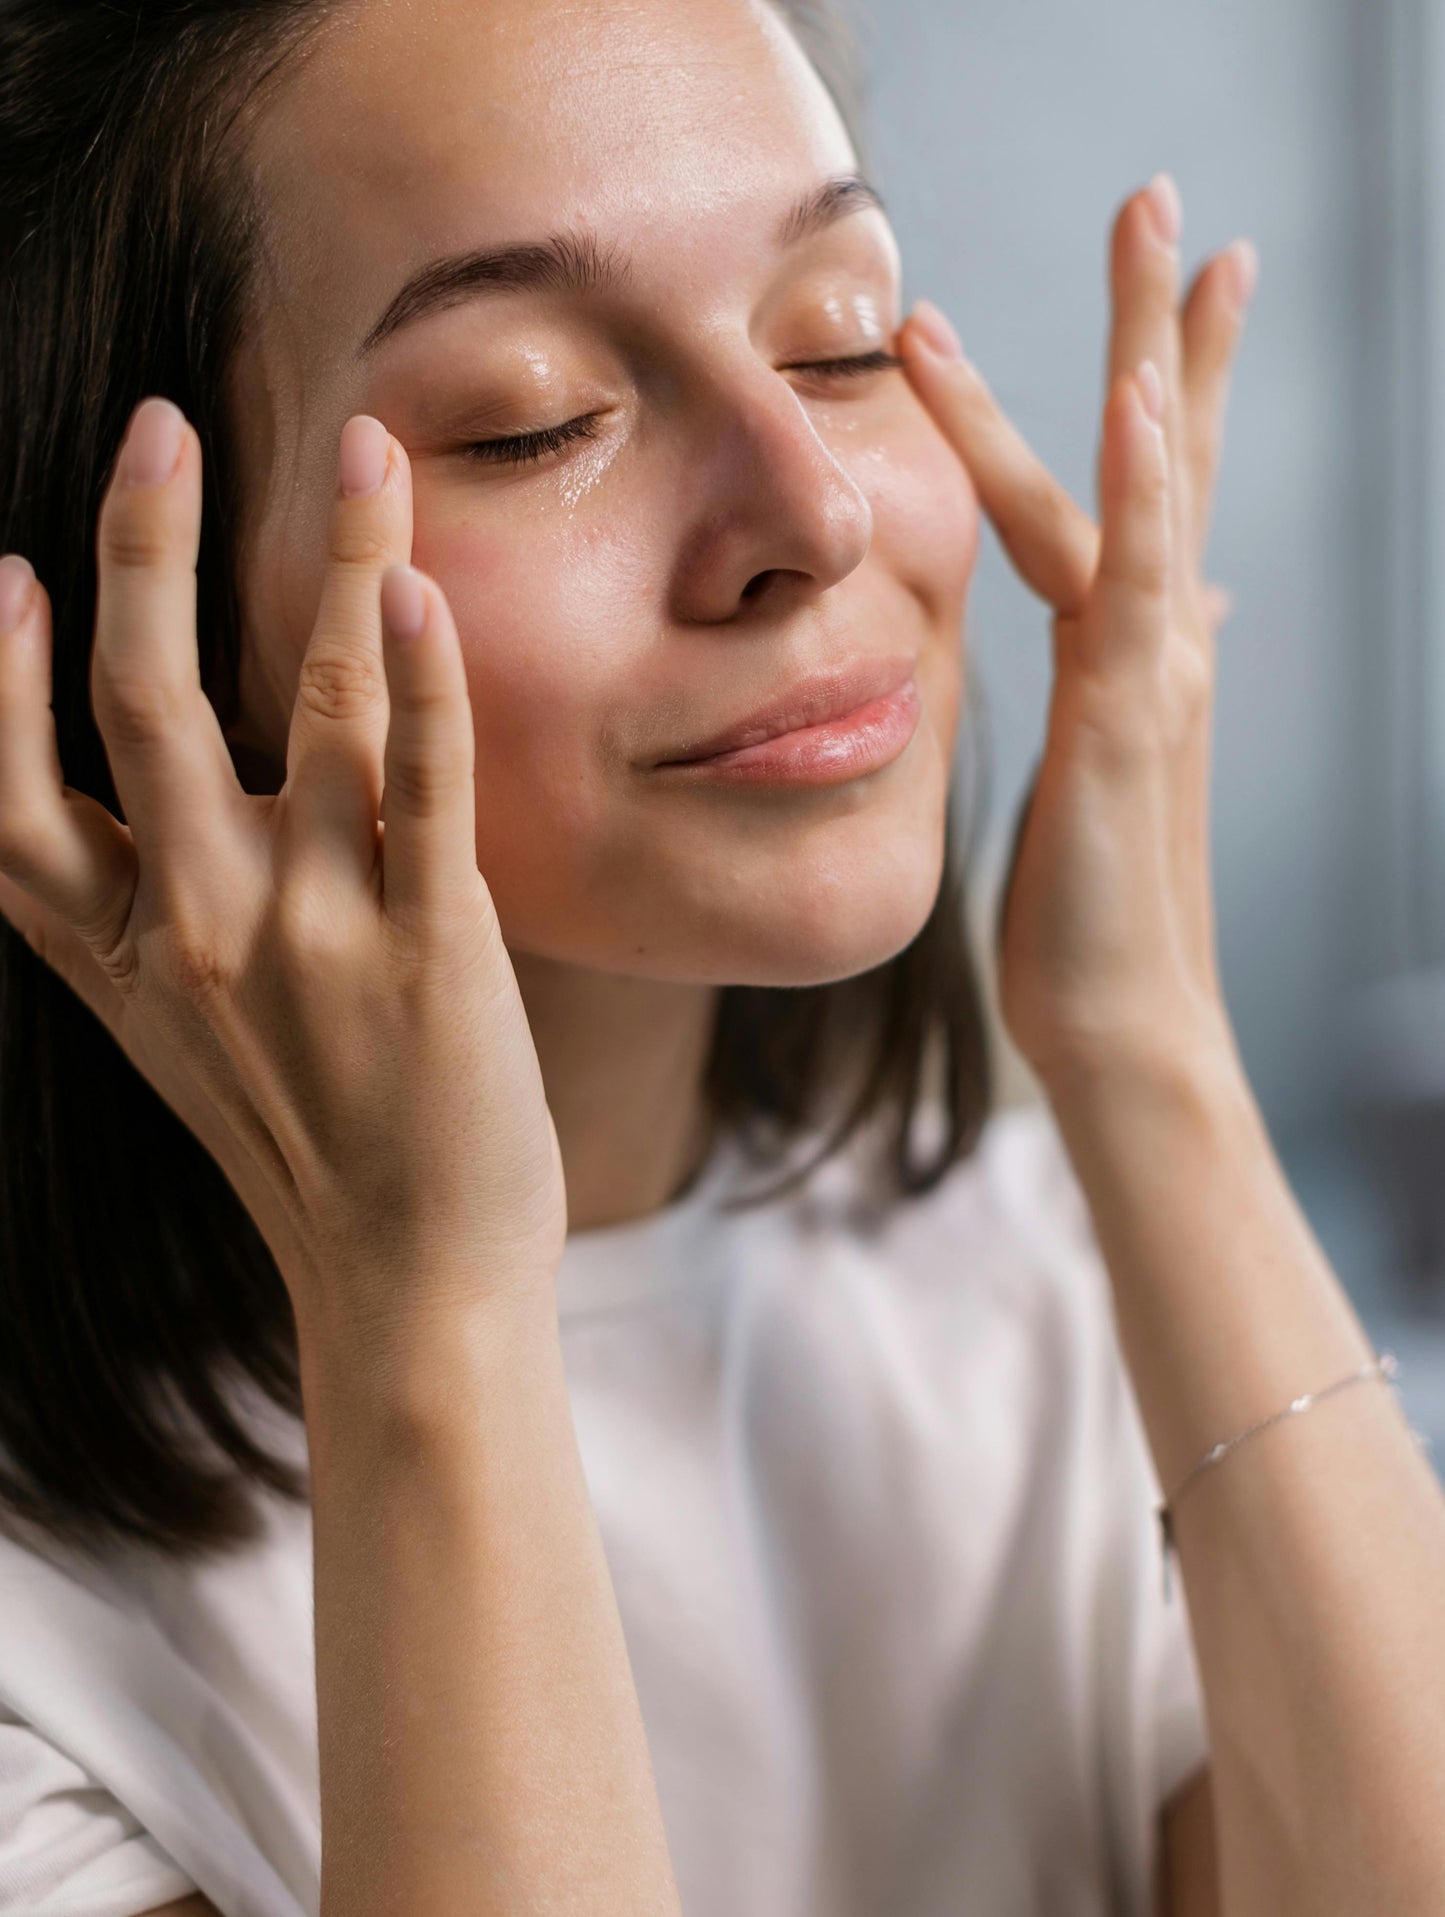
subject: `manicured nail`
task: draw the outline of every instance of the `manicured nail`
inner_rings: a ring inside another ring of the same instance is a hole
[[[361,496],[377,492],[385,479],[390,436],[381,422],[370,415],[355,415],[348,420],[341,435],[338,467],[340,490],[344,496]]]
[[[924,298],[915,303],[910,317],[927,344],[944,358],[960,361],[963,357],[962,343],[946,315],[935,305]]]
[[[1249,239],[1242,239],[1234,244],[1230,251],[1235,263],[1236,303],[1242,308],[1247,307],[1253,299],[1258,284],[1259,270],[1259,256],[1257,248]]]
[[[35,573],[29,561],[21,555],[12,553],[0,558],[0,633],[9,633],[19,626],[30,604],[35,582]]]
[[[381,601],[383,616],[390,631],[400,639],[413,639],[422,632],[426,617],[426,595],[420,575],[411,566],[393,566],[383,574],[381,586]]]
[[[1183,217],[1182,200],[1177,185],[1170,174],[1161,172],[1150,182],[1147,193],[1150,210],[1156,230],[1162,243],[1170,248],[1178,245],[1182,232]]]
[[[122,478],[126,485],[150,486],[163,483],[173,476],[180,456],[185,420],[180,408],[166,398],[153,396],[145,399],[135,410],[126,438],[122,458]]]
[[[1157,424],[1162,423],[1165,409],[1165,395],[1161,376],[1154,361],[1145,359],[1136,370],[1136,381],[1148,415]]]

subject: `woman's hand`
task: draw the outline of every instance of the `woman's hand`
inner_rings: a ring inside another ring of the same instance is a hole
[[[961,458],[1019,574],[1054,610],[1055,675],[1045,749],[1017,835],[999,916],[1000,1009],[1010,1035],[1043,1083],[1134,1058],[1234,1042],[1217,973],[1210,876],[1208,813],[1215,628],[1228,603],[1201,578],[1230,374],[1256,272],[1253,249],[1243,241],[1204,265],[1180,311],[1179,202],[1173,183],[1163,176],[1124,204],[1113,233],[1111,272],[1114,315],[1099,475],[1102,526],[1096,526],[1029,451],[970,363],[930,348],[927,328],[938,309],[916,311],[902,331],[902,349],[913,386]]]
[[[51,602],[37,581],[18,620],[0,615],[0,909],[104,1023],[127,1055],[216,1158],[274,1252],[302,1324],[374,1338],[502,1294],[545,1302],[567,1231],[561,1160],[527,1020],[476,853],[473,725],[458,635],[440,589],[410,569],[412,490],[406,453],[377,420],[358,414],[342,433],[328,575],[301,669],[280,794],[246,794],[199,678],[195,613],[202,493],[200,438],[171,403],[152,399],[137,408],[100,511],[92,700],[125,820],[63,783],[50,702]],[[0,570],[30,585],[29,564],[10,556]],[[420,633],[401,633],[408,606],[425,612]]]

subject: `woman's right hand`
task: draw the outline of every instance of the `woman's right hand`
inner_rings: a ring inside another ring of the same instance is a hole
[[[200,438],[171,403],[150,398],[136,409],[101,507],[91,698],[125,820],[63,783],[50,704],[51,603],[38,581],[21,620],[0,639],[0,910],[102,1020],[130,1059],[217,1160],[275,1255],[303,1329],[402,1334],[488,1297],[547,1299],[567,1231],[561,1158],[529,1026],[476,853],[473,725],[458,635],[440,588],[411,569],[411,472],[404,450],[370,415],[353,416],[341,437],[340,471],[353,483],[386,470],[379,490],[334,498],[328,574],[300,673],[280,793],[245,793],[199,676],[195,612],[202,497]],[[403,639],[394,628],[410,589],[425,601],[422,633]],[[167,431],[181,440],[171,477],[130,485],[127,474],[166,471]]]

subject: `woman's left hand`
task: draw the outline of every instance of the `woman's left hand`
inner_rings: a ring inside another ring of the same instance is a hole
[[[899,342],[911,384],[961,459],[1020,577],[1053,608],[1055,676],[1044,751],[1016,838],[999,914],[999,1006],[1009,1034],[1041,1081],[1220,1044],[1236,1056],[1216,963],[1209,852],[1208,816],[1215,631],[1227,603],[1201,576],[1230,376],[1257,267],[1252,247],[1242,241],[1205,263],[1180,310],[1179,197],[1164,175],[1123,205],[1112,236],[1113,326],[1099,474],[1101,525],[1096,525],[1032,454],[968,361],[930,348],[926,302],[905,323]]]

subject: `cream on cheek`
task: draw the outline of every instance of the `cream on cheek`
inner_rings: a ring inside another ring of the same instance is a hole
[[[647,662],[628,655],[648,626],[637,598],[640,588],[611,543],[556,497],[549,515],[530,510],[509,526],[503,509],[450,510],[445,521],[419,508],[413,542],[413,562],[440,583],[452,610],[467,667],[477,742],[479,785],[483,769],[543,811],[560,804],[579,828],[603,808],[606,748],[623,688],[639,684]]]

